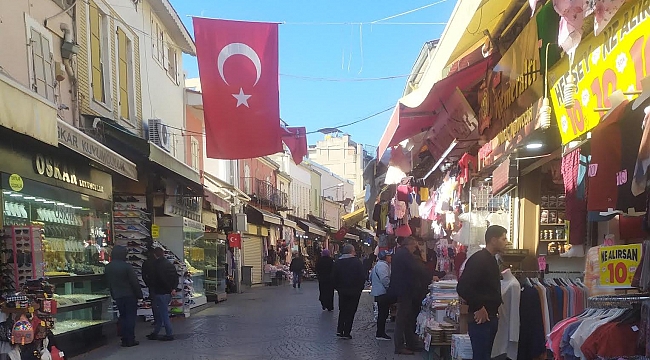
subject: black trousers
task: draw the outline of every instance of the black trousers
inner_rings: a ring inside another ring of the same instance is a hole
[[[384,294],[374,298],[377,303],[378,308],[377,327],[376,336],[386,335],[385,328],[387,319],[389,315],[390,310],[390,306],[395,303],[396,300],[388,294]]]
[[[332,282],[326,281],[319,281],[319,299],[322,305],[322,307],[330,311],[334,310],[334,287]]]
[[[343,335],[350,335],[352,328],[354,319],[358,306],[361,294],[362,293],[350,294],[343,294],[339,293],[339,312],[337,332]]]
[[[115,299],[118,308],[119,314],[120,335],[121,335],[123,344],[132,344],[135,340],[135,328],[137,316],[137,299],[134,297],[124,297]]]
[[[394,338],[395,351],[398,351],[404,348],[406,343],[406,347],[413,348],[418,347],[418,343],[419,341],[415,331],[417,316],[419,312],[419,307],[415,306],[415,302],[412,296],[402,296],[397,298],[397,314],[395,334]]]

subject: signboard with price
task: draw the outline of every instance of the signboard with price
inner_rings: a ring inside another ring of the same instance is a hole
[[[599,250],[600,280],[600,284],[604,286],[625,287],[629,287],[640,262],[642,254],[642,244],[635,244],[633,245],[601,246]]]
[[[549,74],[549,80],[553,85],[550,94],[556,119],[561,133],[562,143],[566,144],[593,129],[599,122],[604,112],[593,111],[599,108],[609,108],[611,104],[609,97],[615,91],[631,92],[641,89],[641,80],[650,74],[650,17],[646,15],[650,9],[650,1],[630,2],[619,11],[599,36],[593,36],[581,42],[576,51],[573,65],[569,70],[568,57]],[[563,90],[570,73],[576,78],[577,92],[573,109],[566,109],[563,104]]]

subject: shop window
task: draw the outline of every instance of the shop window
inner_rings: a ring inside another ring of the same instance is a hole
[[[26,15],[25,17],[30,50],[29,55],[29,61],[30,81],[32,90],[48,100],[54,102],[55,100],[55,86],[52,43],[52,37],[48,30]]]
[[[183,239],[184,259],[188,267],[188,271],[192,279],[193,290],[190,301],[188,300],[190,307],[205,304],[205,275],[208,269],[215,269],[217,264],[216,245],[216,240],[206,240],[204,237],[205,231],[199,223],[189,223],[190,226],[183,226]]]
[[[46,276],[49,282],[55,286],[54,298],[57,302],[56,328],[52,331],[57,335],[113,321],[113,315],[109,290],[103,276],[105,264],[110,260],[112,228],[111,223],[112,215],[111,202],[27,179],[20,179],[20,187],[11,186],[14,175],[2,174],[2,189],[3,223],[8,240],[4,245],[13,245],[11,250],[15,280],[13,287],[18,287],[28,279]],[[12,276],[8,267],[4,272],[5,276]]]
[[[108,17],[105,12],[94,2],[89,2],[90,50],[91,78],[91,93],[93,100],[110,108],[110,49],[108,35]]]

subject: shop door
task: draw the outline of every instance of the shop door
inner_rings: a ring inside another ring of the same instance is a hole
[[[242,238],[242,260],[243,266],[252,266],[252,284],[258,284],[262,283],[262,274],[263,270],[262,263],[262,257],[263,251],[262,244],[263,242],[261,237],[253,236],[247,236]]]

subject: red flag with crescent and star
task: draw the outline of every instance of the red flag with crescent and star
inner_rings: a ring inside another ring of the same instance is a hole
[[[208,158],[225,159],[238,159],[255,158],[283,151],[282,138],[285,132],[280,125],[279,100],[279,75],[278,24],[210,19],[194,17],[193,22],[198,63],[202,92],[206,137],[206,154]]]
[[[283,137],[284,144],[289,148],[294,162],[297,166],[303,161],[304,157],[308,155],[308,150],[306,132],[306,127],[288,127],[284,129],[286,132]]]

